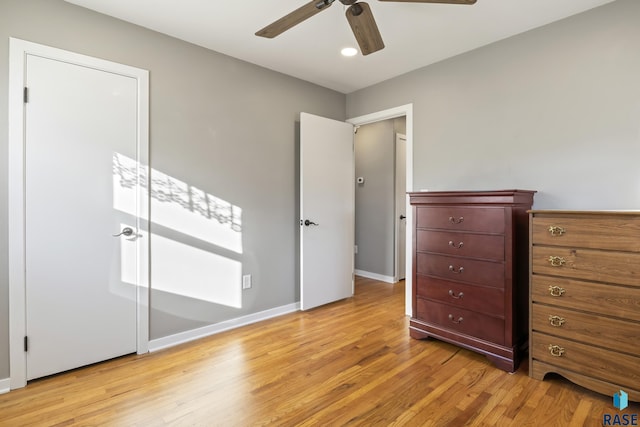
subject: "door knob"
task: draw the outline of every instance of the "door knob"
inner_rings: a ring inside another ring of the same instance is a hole
[[[312,225],[317,226],[318,224],[314,222],[307,219],[306,220],[305,219],[303,223],[305,226],[309,226]]]
[[[115,235],[113,235],[113,237],[117,237],[122,235],[127,236],[127,237],[132,235],[133,233],[133,229],[129,227],[125,227],[121,232]]]
[[[406,216],[404,215],[400,215],[399,219],[402,220],[406,219]]]

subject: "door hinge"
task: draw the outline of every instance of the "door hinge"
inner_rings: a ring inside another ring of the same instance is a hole
[[[24,87],[23,96],[23,101],[24,103],[28,103],[28,88],[26,87]]]
[[[24,338],[24,351],[27,352],[28,350],[28,338],[26,335]]]

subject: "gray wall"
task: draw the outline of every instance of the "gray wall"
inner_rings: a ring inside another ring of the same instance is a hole
[[[539,208],[584,209],[640,209],[640,24],[640,0],[619,0],[612,3],[453,58],[347,95],[347,116],[355,117],[413,102],[414,114],[414,189],[446,190],[519,188],[537,190],[534,207]]]
[[[341,120],[345,119],[345,95],[179,41],[163,35],[56,0],[1,0],[0,5],[0,171],[0,309],[0,380],[9,376],[8,343],[7,146],[8,37],[15,37],[150,70],[150,162],[152,168],[242,208],[242,254],[237,256],[244,274],[253,274],[254,288],[243,292],[242,309],[235,309],[179,295],[180,283],[175,283],[176,293],[152,292],[151,338],[157,338],[235,317],[293,303],[299,299],[296,274],[296,193],[295,124],[301,111]],[[152,211],[152,232],[180,243],[212,251],[216,250],[195,237],[176,234],[154,224]],[[153,257],[154,241],[152,237],[152,274],[158,270]],[[238,283],[216,285],[241,286]]]
[[[394,186],[395,162],[394,119],[391,119],[360,126],[355,137],[355,167],[356,177],[363,177],[365,182],[361,184],[356,183],[356,191],[355,198],[356,204],[355,241],[358,246],[358,252],[355,256],[355,269],[386,276],[394,276],[394,243],[395,235],[394,224],[395,190]]]
[[[357,184],[355,197],[356,205],[356,245],[358,245],[358,253],[355,257],[355,268],[360,271],[391,277],[395,276],[395,183],[396,175],[395,142],[396,134],[406,134],[406,118],[405,116],[360,126],[355,137],[355,168],[356,176],[365,178],[364,184]]]

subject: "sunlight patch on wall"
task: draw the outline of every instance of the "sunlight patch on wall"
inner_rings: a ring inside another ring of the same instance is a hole
[[[151,190],[152,188],[151,209],[153,217],[153,222],[235,252],[242,253],[241,227],[241,209],[225,201],[158,171],[152,170]]]
[[[200,249],[160,236],[152,233],[153,250],[152,289],[158,290],[240,309],[242,305],[241,284],[242,268],[241,262]]]
[[[241,208],[159,171],[151,168],[151,210],[154,223],[232,251],[241,254],[242,248],[241,220],[242,212]],[[131,214],[135,213],[135,187],[137,168],[136,161],[119,153],[113,153],[114,207],[119,210]],[[142,180],[147,188],[149,181],[148,168],[141,168]]]
[[[136,275],[140,270],[133,242],[137,239],[151,240],[151,289],[240,309],[242,305],[242,263],[238,259],[242,253],[241,208],[151,168],[151,182],[147,167],[139,166],[135,160],[118,153],[113,154],[113,200],[114,208],[134,217],[136,210],[136,180],[140,180],[145,188],[151,187],[151,223],[162,226],[147,239],[147,233],[140,229],[133,237],[121,237],[120,254],[121,281],[125,283],[136,284]],[[172,238],[161,235],[163,228],[171,231]],[[121,230],[128,226],[135,230],[135,226],[122,223]]]
[[[181,243],[152,233],[153,247],[153,289],[165,292],[236,308],[241,308],[242,304],[241,286],[242,266],[241,262]],[[137,263],[135,246],[131,240],[142,237],[145,242],[146,233],[142,232],[135,237],[121,239],[121,282],[136,285]],[[141,269],[146,274],[147,269]],[[122,224],[123,228],[128,225]]]

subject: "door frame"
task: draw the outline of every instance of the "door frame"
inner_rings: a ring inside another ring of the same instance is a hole
[[[138,213],[136,220],[136,227],[146,238],[136,239],[137,260],[136,323],[137,334],[136,351],[140,354],[148,352],[149,330],[149,251],[148,236],[149,194],[141,178],[148,167],[149,154],[149,71],[10,37],[9,66],[9,116],[8,167],[9,281],[9,340],[10,388],[14,389],[26,386],[27,359],[23,341],[26,334],[26,275],[25,242],[26,223],[25,218],[25,122],[24,91],[26,76],[26,56],[32,55],[122,75],[136,79],[137,83],[137,135],[136,148],[138,156],[138,169],[136,187],[136,206]]]
[[[407,192],[413,191],[413,105],[412,103],[356,117],[346,120],[347,122],[357,126],[368,124],[384,120],[405,116],[406,118],[406,188]],[[405,301],[405,313],[408,317],[412,315],[412,273],[412,257],[407,255],[406,260]],[[411,232],[413,223],[413,216],[410,208],[408,194],[406,197],[406,254],[412,254],[412,236]]]
[[[406,204],[406,173],[402,178],[398,172],[398,146],[400,140],[404,140],[405,150],[406,151],[406,134],[395,133],[394,146],[395,159],[394,170],[394,229],[395,233],[394,244],[394,278],[395,282],[400,280],[401,263],[399,258],[401,245],[400,244],[400,232],[402,221],[400,218],[402,211],[401,206]],[[399,201],[398,183],[401,179],[405,179],[405,194],[401,201]],[[404,255],[405,261],[404,263],[406,267],[406,257],[408,252],[406,252],[406,229],[405,231],[405,251]],[[406,228],[406,214],[407,208],[406,205],[404,211],[405,219],[405,230]],[[406,153],[403,160],[404,162],[404,167],[406,170]],[[405,280],[407,275],[405,268],[404,276]]]

